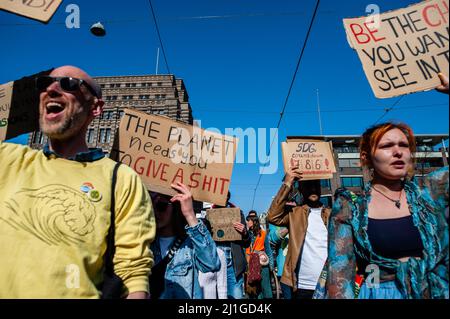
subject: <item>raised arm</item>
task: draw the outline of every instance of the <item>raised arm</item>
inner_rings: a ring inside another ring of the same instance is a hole
[[[176,195],[170,200],[173,202],[178,201],[180,204],[182,213],[188,223],[188,226],[186,230],[188,235],[193,242],[194,254],[194,261],[198,269],[203,273],[214,272],[218,271],[220,268],[220,261],[217,252],[217,248],[207,227],[201,222],[199,222],[195,215],[193,207],[193,200],[192,195],[187,186],[181,183],[171,186],[180,193]]]
[[[288,197],[291,191],[293,184],[295,180],[301,180],[302,174],[298,169],[298,165],[289,169],[287,173],[283,183],[277,194],[273,200],[268,212],[268,222],[277,226],[289,226],[289,213],[285,212],[284,208],[289,199]]]

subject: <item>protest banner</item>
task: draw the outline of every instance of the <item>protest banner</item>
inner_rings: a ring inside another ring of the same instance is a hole
[[[0,0],[0,9],[20,15],[47,23],[55,13],[62,2],[62,0]]]
[[[168,195],[177,194],[169,185],[180,182],[189,187],[195,200],[225,206],[237,149],[237,139],[208,131],[160,116],[152,115],[130,109],[126,109],[120,124],[118,135],[115,140],[111,155],[111,157],[133,168],[141,177],[149,190]]]
[[[212,234],[213,240],[218,242],[242,240],[242,236],[237,232],[233,226],[233,222],[241,222],[240,208],[222,208],[220,209],[213,209],[207,210],[206,218],[209,222],[211,226],[212,230]]]
[[[333,173],[336,173],[336,168],[331,143],[313,139],[288,139],[288,141],[282,143],[282,153],[285,172],[293,165],[299,165],[299,170],[303,172],[303,180],[329,179],[333,179]]]
[[[7,140],[23,134],[39,130],[39,95],[35,87],[35,77],[41,75],[47,75],[53,70],[48,70],[15,81],[0,85],[0,141]]]
[[[437,74],[442,72],[448,75],[449,69],[449,0],[429,0],[411,6],[379,15],[349,19],[344,19],[344,25],[350,46],[355,49],[362,63],[366,75],[374,93],[377,98],[388,98],[433,89],[441,84]]]
[[[7,132],[8,120],[10,109],[11,102],[12,98],[13,86],[14,82],[9,82],[9,83],[1,85],[0,86],[0,141],[6,140]]]

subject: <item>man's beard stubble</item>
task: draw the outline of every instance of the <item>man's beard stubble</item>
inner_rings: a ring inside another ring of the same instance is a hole
[[[74,121],[74,116],[69,117],[64,119],[62,123],[58,123],[47,125],[49,124],[45,123],[43,118],[41,115],[40,120],[40,126],[41,130],[44,134],[50,138],[55,139],[63,139],[70,128],[71,128]]]

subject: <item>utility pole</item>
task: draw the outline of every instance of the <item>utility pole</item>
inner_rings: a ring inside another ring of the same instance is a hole
[[[320,103],[320,96],[319,89],[317,89],[317,104],[319,120],[320,131],[320,135],[323,136],[323,132],[321,116]]]

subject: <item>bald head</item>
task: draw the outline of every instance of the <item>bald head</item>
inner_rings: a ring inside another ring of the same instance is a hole
[[[100,86],[84,71],[78,67],[72,66],[66,65],[68,66],[62,66],[55,69],[51,72],[50,76],[60,77],[65,76],[67,76],[84,80],[85,82],[93,88],[96,93],[98,98],[102,99],[102,94]]]

